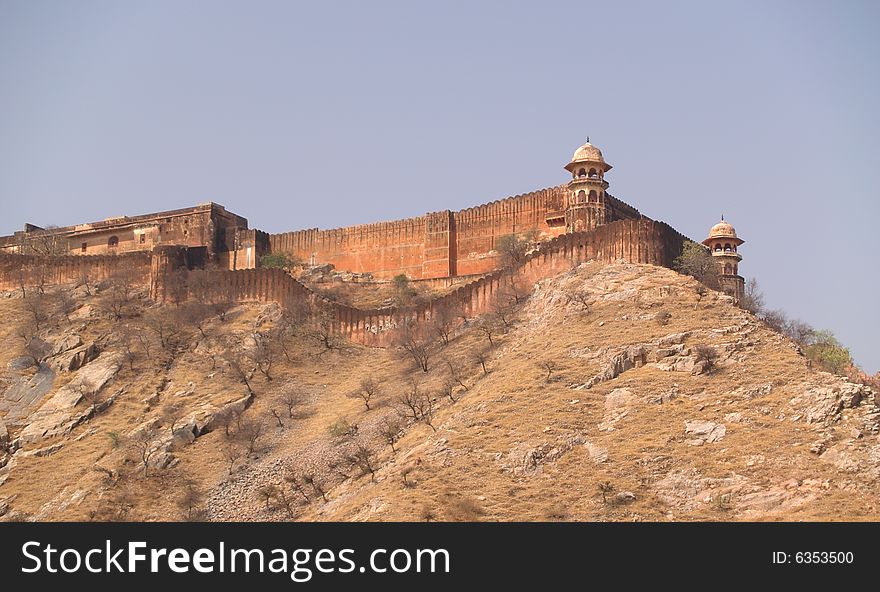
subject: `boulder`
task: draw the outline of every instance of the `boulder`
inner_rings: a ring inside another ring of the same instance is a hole
[[[590,442],[586,442],[584,445],[590,458],[594,463],[599,464],[606,462],[608,459],[608,453],[607,449],[598,446]]]
[[[93,343],[86,346],[81,346],[58,355],[52,358],[51,366],[58,372],[69,372],[76,371],[89,362],[97,358],[99,352],[95,344]]]
[[[5,425],[1,419],[0,422],[0,449],[5,448],[8,442],[8,431]]]
[[[60,389],[35,412],[28,417],[29,422],[23,429],[20,437],[23,444],[33,443],[43,439],[66,434],[91,414],[91,408],[83,410],[75,409],[83,397],[81,390],[85,388],[98,393],[119,371],[121,364],[119,356],[107,356],[78,371],[76,377]]]
[[[83,341],[79,335],[75,333],[69,333],[64,335],[59,339],[53,343],[49,355],[52,356],[56,356],[60,354],[79,347],[83,345]]]
[[[620,491],[615,497],[616,503],[629,503],[636,500],[636,496],[633,492],[627,491]]]
[[[726,434],[726,430],[725,425],[709,421],[697,420],[690,420],[685,422],[685,434],[692,436],[705,442],[712,443],[720,441]]]

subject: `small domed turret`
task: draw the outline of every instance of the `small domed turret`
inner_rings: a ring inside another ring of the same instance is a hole
[[[605,161],[600,149],[589,142],[587,137],[587,142],[575,151],[570,162],[564,168],[570,172],[572,177],[568,184],[568,201],[566,205],[566,232],[578,232],[590,230],[610,221],[606,191],[608,184],[603,175],[613,167]]]
[[[737,302],[741,302],[744,292],[744,279],[738,274],[738,265],[742,259],[737,250],[745,241],[738,237],[735,228],[722,217],[721,221],[712,227],[707,238],[703,240],[702,244],[709,248],[718,265],[719,275],[722,289],[734,297]]]

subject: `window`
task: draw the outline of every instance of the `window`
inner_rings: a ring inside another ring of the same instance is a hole
[[[578,192],[577,197],[577,201],[578,203],[582,203],[586,201],[586,193],[582,190]]]
[[[591,168],[589,172],[589,177],[592,178],[597,178],[597,173],[596,169],[592,168]]]
[[[119,240],[117,236],[111,236],[108,240],[108,248],[111,249],[116,249],[118,246]]]
[[[81,245],[81,252],[83,253],[87,252],[87,243],[85,242],[84,241]]]
[[[598,200],[597,194],[595,190],[591,190],[589,194],[589,200],[592,204],[593,203],[597,202]]]
[[[145,233],[141,233],[139,236],[139,242],[142,244],[146,243],[145,242]]]

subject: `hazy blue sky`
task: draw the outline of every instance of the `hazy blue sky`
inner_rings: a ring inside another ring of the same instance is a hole
[[[880,173],[880,2],[381,2],[56,2],[0,0],[0,235],[29,223],[62,225],[215,201],[248,218],[252,226],[272,232],[367,222],[464,207],[566,181],[562,167],[588,133],[615,168],[608,176],[612,193],[699,241],[722,212],[744,238],[742,274],[759,278],[769,303],[837,334],[869,372],[880,369],[877,262]]]

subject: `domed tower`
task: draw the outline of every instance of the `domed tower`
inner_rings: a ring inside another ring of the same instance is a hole
[[[613,167],[606,163],[600,150],[589,142],[589,137],[586,143],[576,150],[570,162],[564,168],[573,175],[568,184],[568,201],[566,209],[566,224],[568,232],[578,232],[592,229],[609,221],[606,191],[609,185],[604,179],[604,174]]]
[[[744,291],[744,278],[738,274],[738,265],[742,258],[737,251],[738,247],[746,241],[739,238],[733,226],[724,220],[723,215],[721,221],[710,229],[708,237],[702,241],[702,244],[709,248],[718,265],[720,283],[723,290],[734,297],[738,304],[743,297]]]

